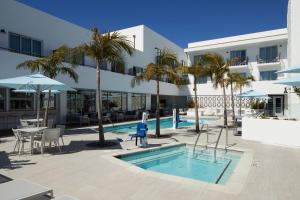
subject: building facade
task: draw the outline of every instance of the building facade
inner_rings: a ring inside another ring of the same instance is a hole
[[[26,75],[31,73],[27,70],[16,70],[16,66],[20,63],[26,60],[31,60],[48,55],[61,46],[75,47],[86,42],[90,42],[91,34],[90,30],[81,27],[58,18],[15,1],[7,0],[2,0],[0,8],[0,58],[1,62],[0,67],[1,71],[0,75],[0,79]],[[155,63],[157,54],[157,49],[169,49],[177,53],[179,61],[186,62],[186,56],[183,49],[146,26],[141,25],[117,31],[133,43],[132,44],[135,48],[133,56],[124,55],[124,64],[121,68],[117,68],[108,63],[102,66],[101,75],[102,103],[104,112],[113,109],[117,111],[144,110],[149,110],[154,106],[153,97],[156,93],[156,89],[154,81],[146,82],[133,88],[131,86],[131,81],[136,74],[142,71],[145,66],[150,63]],[[90,58],[85,56],[81,64],[75,69],[79,75],[79,80],[77,84],[67,76],[58,76],[57,80],[62,82],[76,89],[77,92],[62,93],[52,97],[51,112],[56,118],[57,122],[64,123],[68,114],[87,115],[96,111],[95,100],[96,77],[95,62]],[[36,97],[32,94],[26,94],[16,93],[7,88],[0,88],[0,129],[15,127],[20,118],[33,116],[36,109]],[[165,109],[169,109],[175,106],[181,106],[185,104],[186,97],[175,85],[163,80],[161,83],[162,105]]]
[[[133,56],[124,55],[124,63],[121,68],[115,66],[108,63],[102,65],[101,75],[102,103],[104,112],[113,109],[117,111],[146,110],[154,109],[156,105],[156,86],[154,81],[143,83],[133,88],[131,82],[135,75],[141,72],[146,65],[156,61],[157,49],[163,49],[167,48],[177,53],[179,60],[187,65],[191,65],[201,58],[203,54],[211,52],[220,53],[226,60],[237,56],[241,59],[230,67],[230,71],[240,73],[244,76],[253,75],[256,81],[252,82],[251,86],[242,90],[246,91],[251,89],[268,94],[269,98],[267,109],[270,115],[300,117],[300,104],[299,97],[294,93],[292,87],[274,84],[274,81],[292,76],[285,74],[277,74],[276,71],[288,68],[290,66],[300,66],[300,59],[298,55],[300,48],[300,22],[299,17],[300,5],[299,1],[290,0],[288,12],[288,28],[262,32],[197,42],[189,43],[188,47],[184,50],[175,44],[146,26],[142,25],[119,30],[121,34],[126,36],[132,43],[135,49]],[[0,79],[26,75],[31,72],[27,70],[16,70],[16,66],[22,62],[46,56],[62,45],[73,47],[90,41],[91,34],[89,30],[12,0],[2,0],[0,8]],[[81,116],[87,116],[96,111],[95,91],[96,87],[95,62],[85,55],[81,64],[75,69],[79,75],[79,82],[76,83],[66,76],[58,76],[56,79],[76,89],[78,91],[58,94],[51,97],[51,113],[59,123],[64,123],[70,114],[75,114]],[[0,88],[0,129],[8,129],[16,126],[20,118],[34,116],[36,108],[36,97],[32,94],[14,93],[10,88]],[[169,110],[174,107],[187,107],[187,101],[193,99],[193,85],[179,88],[163,79],[160,84],[161,102],[161,107]],[[212,83],[209,77],[203,77],[198,83],[198,97],[201,107],[223,109],[223,101],[222,90],[213,88]],[[252,107],[249,100],[243,98],[242,105],[243,109]],[[230,90],[226,89],[228,106],[231,109]],[[235,99],[234,104],[239,107],[239,101]],[[189,75],[189,80],[193,83],[193,78]]]
[[[225,61],[234,58],[239,58],[237,62],[230,66],[230,72],[240,73],[243,76],[247,76],[252,75],[256,81],[252,82],[251,86],[242,90],[246,91],[251,89],[269,95],[268,105],[267,109],[270,115],[283,116],[287,111],[288,96],[285,92],[285,86],[274,84],[274,81],[284,78],[286,75],[275,73],[279,70],[285,69],[288,65],[287,55],[288,33],[287,29],[280,29],[269,31],[249,34],[198,42],[189,43],[185,51],[187,53],[189,66],[200,60],[202,54],[215,52],[224,57]],[[204,77],[198,81],[198,99],[200,103],[200,107],[217,108],[223,108],[223,102],[222,89],[215,89],[209,77]],[[242,108],[246,109],[251,107],[251,103],[249,99],[242,99]],[[231,100],[230,89],[227,87],[227,105],[228,109],[231,109]],[[234,96],[234,102],[236,107],[239,107],[239,98]],[[193,87],[194,86],[190,85],[189,88],[191,95]],[[234,91],[235,95],[240,91]],[[190,98],[194,98],[192,95]]]

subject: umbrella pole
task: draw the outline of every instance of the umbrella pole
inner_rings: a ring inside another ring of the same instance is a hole
[[[37,127],[41,126],[40,125],[39,119],[40,111],[40,88],[38,85],[37,92]]]

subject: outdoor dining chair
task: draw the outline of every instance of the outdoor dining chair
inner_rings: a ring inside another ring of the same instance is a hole
[[[24,144],[29,141],[27,140],[29,136],[25,133],[21,133],[20,131],[16,129],[12,129],[13,132],[15,137],[16,141],[13,151],[14,153],[16,149],[17,148],[19,155],[23,150],[24,152],[24,146],[25,146]]]
[[[51,148],[52,144],[53,143],[59,150],[61,152],[59,141],[60,135],[60,128],[53,128],[49,129],[46,129],[44,130],[41,138],[37,138],[34,140],[34,144],[39,147],[40,146],[41,151],[42,155],[44,152],[45,144],[48,143],[49,143],[49,147]]]
[[[63,136],[65,132],[65,125],[55,125],[57,126],[55,127],[60,129],[60,136],[63,146],[64,146]]]

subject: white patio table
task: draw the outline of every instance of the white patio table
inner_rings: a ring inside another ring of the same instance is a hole
[[[49,127],[33,127],[31,128],[25,128],[17,129],[21,134],[24,133],[30,135],[31,145],[31,155],[33,152],[33,144],[34,136],[38,133],[39,133],[48,128]]]

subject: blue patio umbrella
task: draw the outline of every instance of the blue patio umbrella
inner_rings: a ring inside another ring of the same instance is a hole
[[[68,86],[58,81],[52,79],[43,75],[38,73],[38,74],[29,75],[12,78],[5,79],[1,79],[0,82],[0,86],[11,88],[13,88],[20,91],[34,91],[36,92],[38,96],[37,101],[37,118],[39,121],[40,103],[40,94],[44,91],[48,90],[67,91],[75,91],[75,90]]]
[[[36,91],[31,89],[25,90],[26,89],[22,90],[13,90],[13,92],[18,93],[30,93],[28,94],[32,93],[36,93]],[[51,90],[51,93],[57,94],[61,92],[57,90]],[[45,90],[40,93],[48,93],[49,91],[50,90]]]
[[[253,90],[248,90],[250,91],[247,91],[237,95],[238,97],[247,98],[260,99],[269,98],[267,94],[263,93]]]
[[[298,77],[292,77],[281,80],[275,81],[274,84],[290,85],[291,86],[300,87],[300,76],[296,76]]]
[[[282,70],[275,72],[278,73],[300,73],[300,66],[296,67],[292,67]]]

